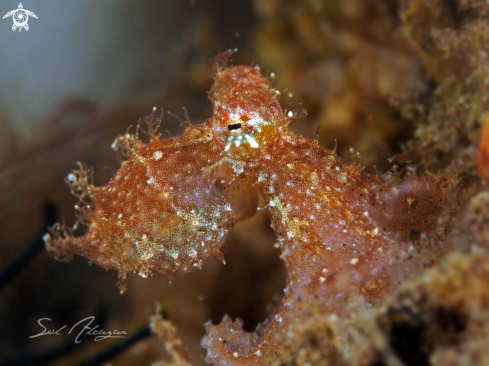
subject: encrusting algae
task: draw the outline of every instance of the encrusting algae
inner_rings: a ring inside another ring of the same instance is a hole
[[[81,255],[100,266],[118,270],[121,293],[126,290],[125,280],[127,272],[138,272],[142,277],[164,275],[171,279],[201,267],[214,255],[225,261],[220,249],[234,224],[255,214],[259,195],[264,199],[286,269],[286,286],[280,310],[251,333],[242,330],[243,321],[225,316],[219,325],[206,324],[206,334],[200,343],[207,351],[206,360],[216,365],[264,365],[276,359],[283,351],[284,345],[280,337],[291,325],[304,317],[302,303],[316,307],[324,314],[334,311],[338,301],[352,293],[362,294],[368,302],[375,303],[403,280],[421,271],[422,263],[412,259],[422,254],[409,239],[412,231],[432,230],[450,186],[427,172],[418,175],[414,166],[409,166],[400,174],[387,173],[381,178],[364,172],[358,159],[352,166],[318,143],[292,132],[288,126],[296,114],[282,110],[278,100],[280,92],[272,87],[272,78],[263,76],[258,67],[227,66],[226,61],[233,52],[229,51],[214,58],[211,75],[215,81],[208,95],[213,105],[213,116],[202,125],[194,126],[186,118],[184,134],[174,138],[160,139],[156,132],[161,120],[153,113],[146,118],[147,130],[140,126],[134,135],[127,133],[114,141],[113,147],[121,157],[122,165],[107,186],[95,187],[90,183],[91,171],[83,166],[68,176],[67,181],[73,192],[80,200],[76,207],[80,223],[89,227],[86,235],[75,237],[72,230],[58,223],[45,238],[49,253],[61,260],[71,260],[74,254]],[[138,136],[139,129],[150,136],[149,144],[143,143]]]

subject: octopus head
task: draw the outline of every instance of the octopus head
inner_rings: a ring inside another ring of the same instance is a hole
[[[273,139],[273,133],[283,120],[282,110],[277,100],[278,93],[270,84],[269,80],[261,74],[257,67],[233,66],[218,71],[214,76],[215,81],[209,95],[214,107],[214,111],[212,119],[212,127],[216,137],[223,145],[225,150],[247,146],[253,149],[259,148],[264,143]]]

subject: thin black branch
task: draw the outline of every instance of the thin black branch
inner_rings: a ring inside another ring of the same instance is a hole
[[[150,335],[151,334],[151,330],[149,325],[145,325],[144,327],[130,335],[129,338],[123,340],[111,346],[97,354],[78,364],[77,366],[95,366],[103,362],[107,361],[121,353],[134,344]]]
[[[48,227],[54,225],[56,221],[56,209],[54,205],[50,203],[46,203],[43,208],[43,212],[44,218],[43,223],[37,232],[33,235],[29,241],[22,249],[0,272],[0,292],[4,286],[16,276],[44,246],[44,242],[43,238],[47,231]]]

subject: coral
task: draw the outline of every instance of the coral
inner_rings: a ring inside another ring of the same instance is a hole
[[[341,305],[341,300],[359,293],[374,304],[402,281],[420,272],[423,260],[415,260],[420,252],[407,239],[410,231],[432,229],[446,191],[434,176],[416,175],[411,167],[402,179],[389,175],[383,179],[365,173],[358,162],[350,165],[314,140],[307,139],[291,131],[288,126],[294,116],[293,112],[282,111],[278,98],[280,92],[271,86],[271,80],[261,74],[258,67],[226,66],[231,51],[214,58],[211,74],[215,81],[208,95],[213,105],[213,116],[202,125],[193,126],[186,117],[184,135],[163,140],[155,133],[162,119],[155,117],[155,110],[146,120],[146,130],[141,126],[135,133],[122,135],[112,144],[122,160],[122,166],[106,186],[96,187],[90,183],[91,171],[84,167],[68,176],[67,181],[73,192],[80,200],[76,207],[79,221],[72,230],[57,224],[45,238],[49,252],[58,259],[69,260],[76,253],[101,266],[119,270],[119,286],[124,292],[126,273],[138,271],[142,277],[164,275],[171,279],[199,268],[214,255],[223,259],[220,248],[234,223],[255,213],[258,192],[265,202],[286,268],[285,296],[276,315],[269,318],[251,334],[242,330],[243,321],[225,316],[219,325],[206,324],[207,334],[200,343],[207,351],[207,360],[217,365],[264,364],[276,358],[284,347],[278,336],[299,319],[305,319],[303,304],[317,308],[325,315]],[[88,226],[88,231],[82,236],[73,235],[78,223]],[[151,137],[146,145],[138,138],[139,129]]]
[[[403,143],[413,130],[401,117],[398,109],[389,104],[388,96],[394,93],[411,92],[425,93],[429,86],[423,75],[423,66],[415,49],[406,35],[398,16],[398,6],[395,1],[358,0],[326,1],[279,1],[254,0],[261,21],[254,32],[253,46],[263,63],[279,75],[278,85],[287,97],[283,102],[295,108],[305,108],[308,112],[308,118],[295,123],[291,127],[305,136],[311,136],[317,125],[320,125],[319,140],[324,146],[331,147],[338,141],[338,155],[347,158],[350,146],[363,153],[367,169],[375,165],[383,171],[390,168],[384,159],[397,153],[399,143]]]
[[[486,51],[489,47],[488,26],[489,16],[487,3],[480,1],[456,1],[447,3],[437,0],[417,1],[403,1],[401,16],[406,26],[406,30],[418,50],[427,70],[428,76],[433,81],[434,89],[432,93],[414,96],[398,95],[392,99],[395,104],[400,106],[402,114],[415,124],[414,138],[407,144],[409,149],[423,148],[425,153],[409,157],[427,167],[437,169],[451,165],[450,169],[458,174],[476,174],[477,163],[473,149],[478,143],[480,138],[480,128],[489,105],[487,98],[487,78],[489,74]]]

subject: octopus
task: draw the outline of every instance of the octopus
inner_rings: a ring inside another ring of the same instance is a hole
[[[207,322],[201,345],[206,351],[206,361],[215,365],[265,365],[284,350],[279,335],[286,333],[289,326],[302,318],[301,303],[318,303],[325,312],[331,311],[334,301],[353,289],[373,304],[401,280],[412,264],[413,246],[409,239],[410,232],[430,230],[440,210],[444,192],[436,177],[427,173],[417,174],[414,166],[408,166],[402,177],[387,173],[382,177],[366,173],[358,162],[349,164],[314,140],[298,135],[289,129],[289,124],[297,116],[293,111],[283,111],[279,103],[280,92],[272,86],[274,75],[263,76],[258,67],[227,66],[231,50],[213,58],[211,76],[214,80],[209,96],[213,106],[213,115],[201,125],[194,126],[186,118],[184,134],[163,140],[156,133],[161,120],[152,114],[145,119],[146,127],[140,126],[134,134],[126,133],[115,140],[113,147],[121,157],[122,165],[107,185],[98,188],[91,184],[91,170],[84,166],[68,175],[67,182],[80,201],[75,207],[79,221],[71,229],[57,223],[44,238],[49,253],[59,260],[69,261],[76,253],[101,267],[118,270],[121,293],[126,290],[125,280],[128,272],[136,272],[143,276],[166,276],[170,280],[201,267],[214,256],[226,261],[220,250],[234,224],[256,213],[259,195],[264,199],[286,270],[286,285],[282,302],[277,313],[258,326],[255,332],[244,332],[242,319],[232,320],[227,314],[217,326]],[[79,223],[88,226],[87,232],[80,237],[73,234]],[[149,144],[139,140],[139,130],[149,135]]]

